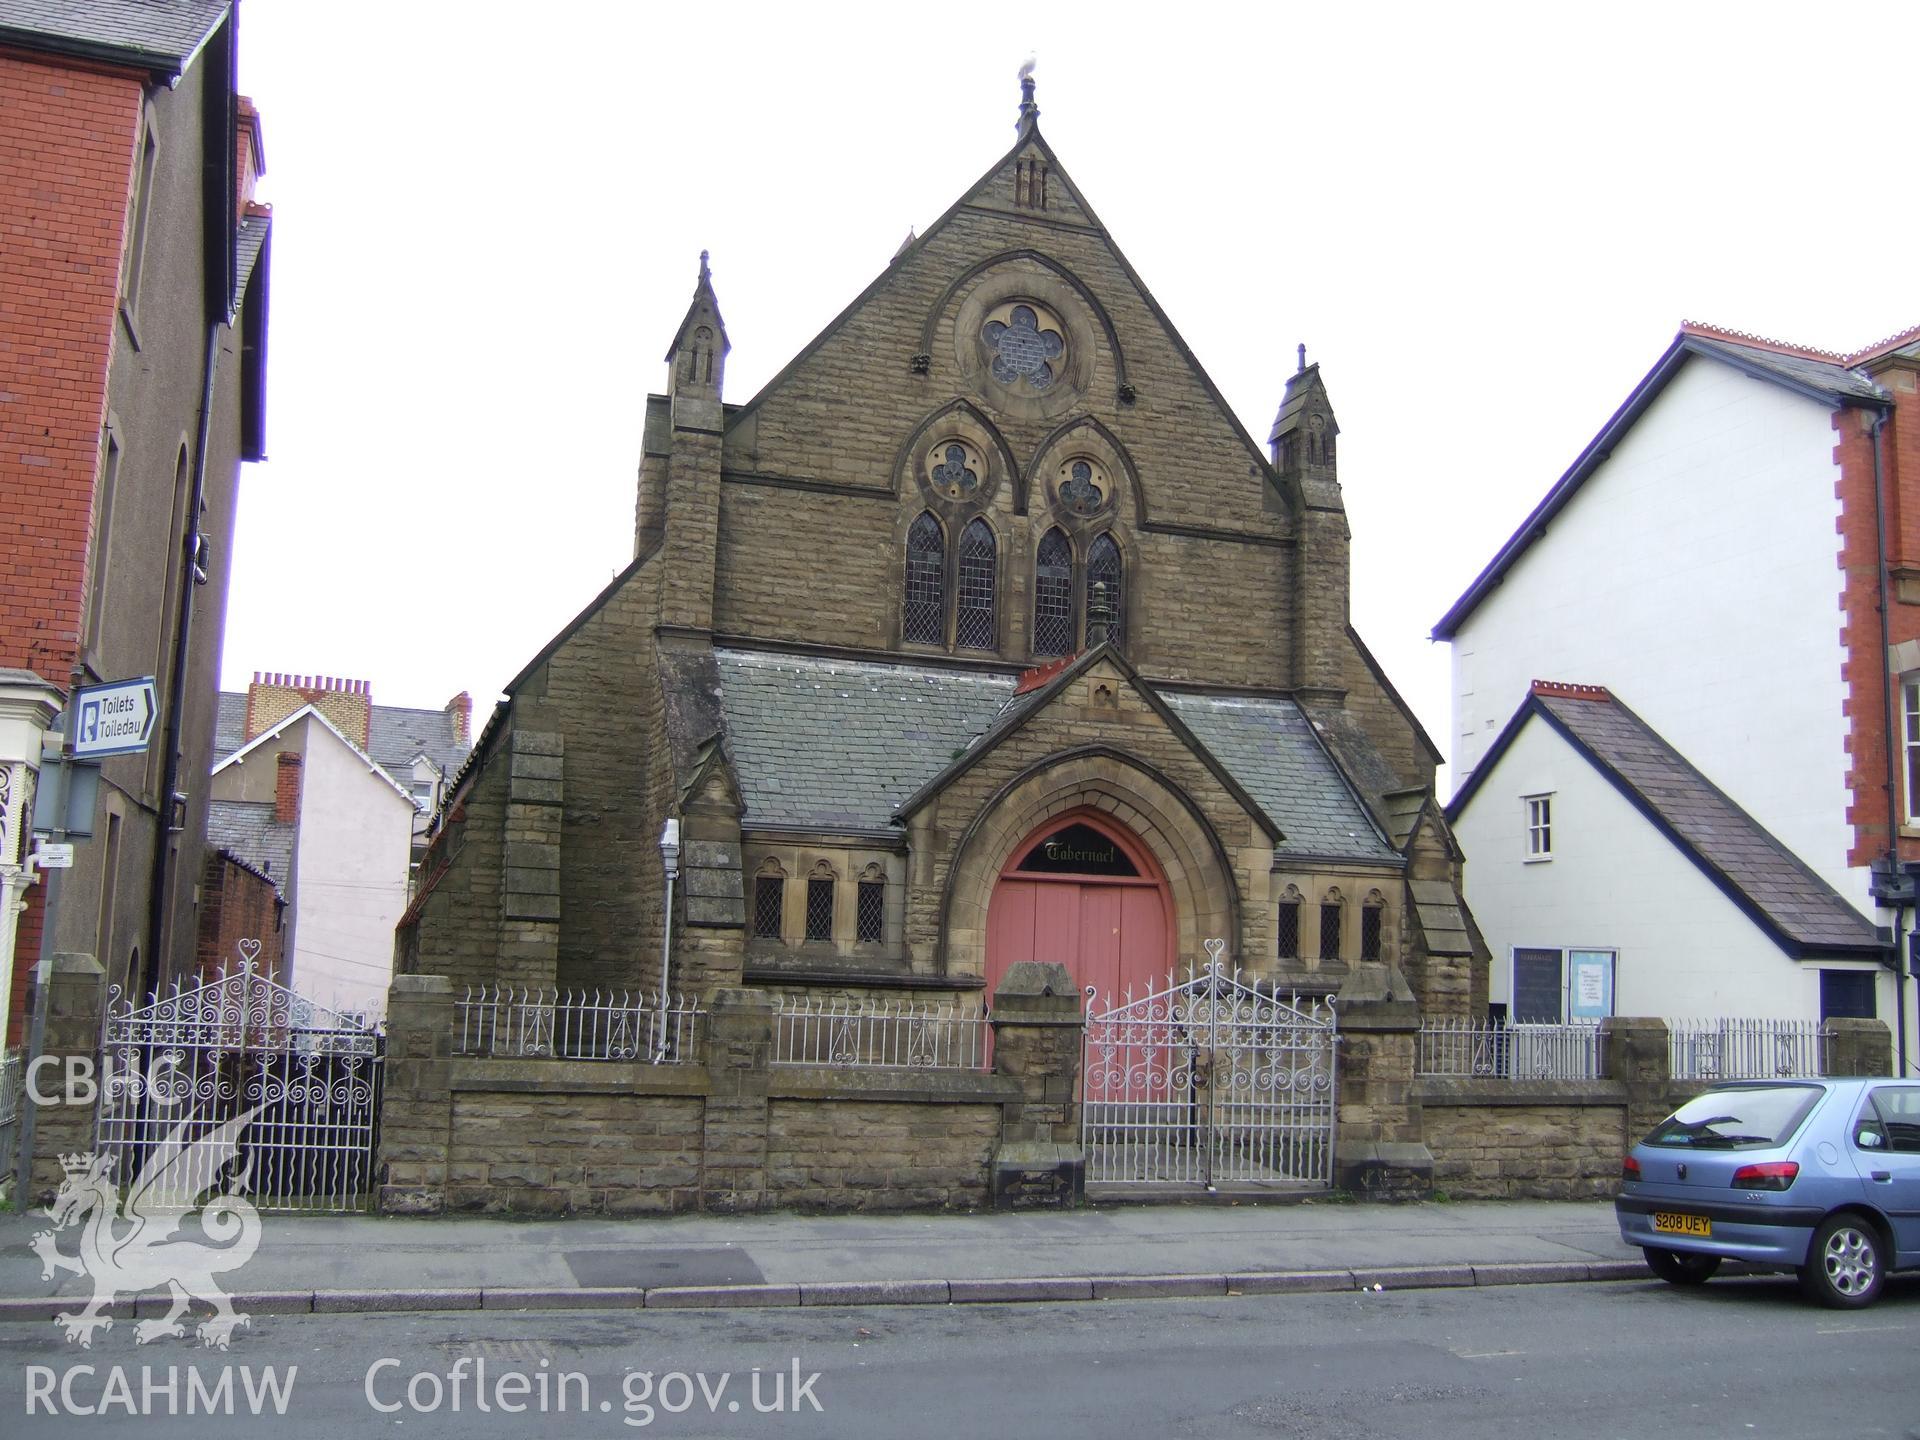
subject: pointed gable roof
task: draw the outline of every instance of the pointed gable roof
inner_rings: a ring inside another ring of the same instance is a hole
[[[1714,327],[1684,323],[1679,334],[1618,409],[1432,629],[1433,641],[1451,640],[1481,602],[1486,599],[1605,461],[1686,364],[1695,358],[1708,359],[1795,394],[1829,405],[1887,406],[1889,398],[1871,379],[1849,368],[1859,360],[1885,353],[1877,346],[1853,356],[1823,354]]]
[[[1037,124],[1037,106],[1030,117],[1024,109],[1015,144],[971,184],[933,224],[901,246],[875,278],[748,400],[726,416],[729,430],[751,415],[775,394],[912,260],[933,245],[961,213],[969,210],[998,212],[1012,218],[1032,218],[1025,212],[990,198],[1011,187],[998,183],[1012,176],[1021,162],[1035,157],[1047,165],[1048,223],[1081,226],[1096,233],[1194,377],[1243,446],[1254,469],[1276,488],[1285,489],[1267,454],[1247,430],[1224,395],[1066,171]]]
[[[1818,956],[1877,958],[1885,952],[1873,924],[1794,853],[1604,687],[1538,681],[1444,813],[1451,823],[1469,806],[1525,725],[1536,718],[1553,730],[1788,955],[1797,959]]]

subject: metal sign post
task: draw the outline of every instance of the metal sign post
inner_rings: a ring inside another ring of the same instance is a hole
[[[58,800],[51,808],[46,839],[35,856],[35,865],[44,872],[46,885],[30,1038],[25,1059],[28,1070],[43,1051],[63,876],[73,862],[73,836],[91,837],[92,790],[75,793],[75,776],[96,767],[102,757],[143,753],[151,741],[157,712],[154,678],[142,677],[75,689],[61,720],[61,740],[57,756],[43,758],[42,777],[50,775]],[[15,1195],[17,1204],[26,1205],[30,1186],[37,1107],[28,1092],[21,1108]],[[78,817],[72,813],[78,800],[85,813]]]

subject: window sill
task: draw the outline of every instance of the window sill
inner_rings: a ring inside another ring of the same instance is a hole
[[[1528,865],[1551,863],[1555,857],[1551,854],[1535,855],[1523,857],[1522,863]]]

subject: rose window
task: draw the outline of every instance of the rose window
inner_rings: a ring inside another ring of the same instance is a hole
[[[1004,319],[991,317],[982,328],[982,338],[991,357],[991,373],[997,382],[1010,386],[1023,379],[1035,392],[1050,389],[1059,375],[1059,362],[1065,351],[1065,341],[1057,322],[1030,304],[1012,304]]]

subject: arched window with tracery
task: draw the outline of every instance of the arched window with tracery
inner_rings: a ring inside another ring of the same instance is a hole
[[[1087,607],[1089,644],[1091,640],[1096,587],[1104,585],[1108,627],[1107,638],[1118,647],[1124,640],[1124,618],[1122,558],[1117,544],[1109,533],[1103,533],[1092,542],[1087,553]]]
[[[975,517],[963,530],[959,544],[956,641],[960,648],[993,650],[997,642],[996,602],[997,547],[992,527],[983,519]]]
[[[1071,547],[1064,533],[1057,528],[1048,531],[1041,541],[1036,557],[1033,645],[1034,655],[1054,656],[1069,654],[1074,647],[1076,618],[1073,600],[1073,561]]]
[[[922,512],[913,522],[908,535],[903,598],[902,631],[904,639],[915,643],[941,644],[944,640],[944,538],[940,522],[929,512]]]

